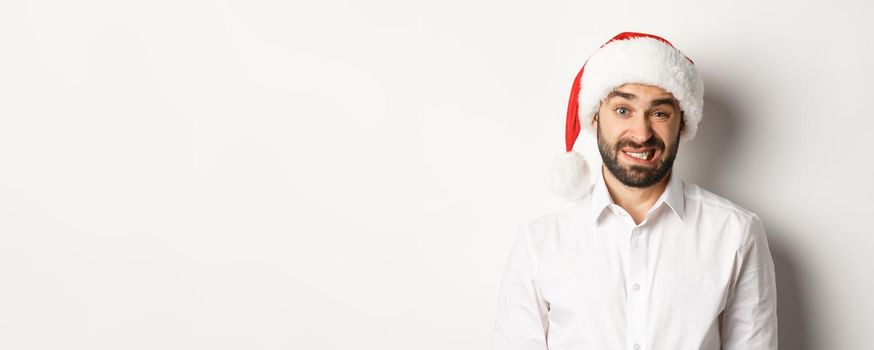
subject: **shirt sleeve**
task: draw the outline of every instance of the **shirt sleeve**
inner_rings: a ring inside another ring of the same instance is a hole
[[[730,290],[726,306],[721,317],[720,328],[723,350],[778,350],[778,340],[777,300],[774,265],[769,249],[764,227],[759,217],[754,215],[747,230],[743,243],[737,253],[734,282]]]
[[[547,317],[548,305],[543,298],[539,289],[536,277],[537,273],[537,263],[535,254],[531,246],[526,225],[522,225],[518,229],[510,255],[505,267],[498,294],[496,318],[494,325],[492,345],[493,350],[547,350],[546,334],[548,327],[548,321]]]

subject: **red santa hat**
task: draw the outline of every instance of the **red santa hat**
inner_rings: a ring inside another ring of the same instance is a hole
[[[624,32],[615,36],[603,45],[586,61],[573,82],[567,111],[565,136],[566,152],[554,161],[548,175],[547,184],[554,193],[569,199],[578,198],[587,192],[591,184],[590,168],[582,154],[574,151],[574,145],[581,131],[585,132],[594,141],[596,134],[591,122],[601,103],[613,89],[627,83],[636,83],[657,86],[673,94],[683,111],[684,127],[679,142],[684,143],[694,138],[702,116],[703,98],[703,83],[693,62],[664,38],[650,34],[630,32]]]

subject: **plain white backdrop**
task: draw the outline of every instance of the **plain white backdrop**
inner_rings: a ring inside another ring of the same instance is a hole
[[[483,349],[489,347],[499,279],[517,226],[561,204],[542,184],[548,163],[563,150],[564,115],[572,79],[591,52],[620,31],[642,31],[664,36],[694,60],[705,81],[705,113],[697,139],[680,147],[677,174],[758,213],[765,223],[777,271],[782,349],[870,349],[874,288],[872,146],[874,88],[872,4],[849,1],[592,1],[518,2],[496,1],[232,1],[5,1],[0,6],[0,349]]]

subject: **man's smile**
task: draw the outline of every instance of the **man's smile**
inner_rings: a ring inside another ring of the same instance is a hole
[[[626,159],[631,161],[636,164],[649,165],[655,164],[661,154],[661,150],[654,148],[625,148],[621,150],[621,151]]]

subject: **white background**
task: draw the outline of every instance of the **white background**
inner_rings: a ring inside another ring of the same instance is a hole
[[[483,349],[489,346],[498,284],[516,226],[562,204],[542,184],[547,164],[563,151],[564,116],[572,79],[591,52],[620,31],[640,31],[663,35],[696,62],[705,82],[705,113],[697,139],[681,146],[677,167],[680,175],[759,214],[765,223],[777,269],[781,345],[783,349],[871,349],[874,272],[872,135],[874,131],[871,5],[847,1],[628,2],[344,1],[106,1],[4,1],[0,7],[0,349]]]

